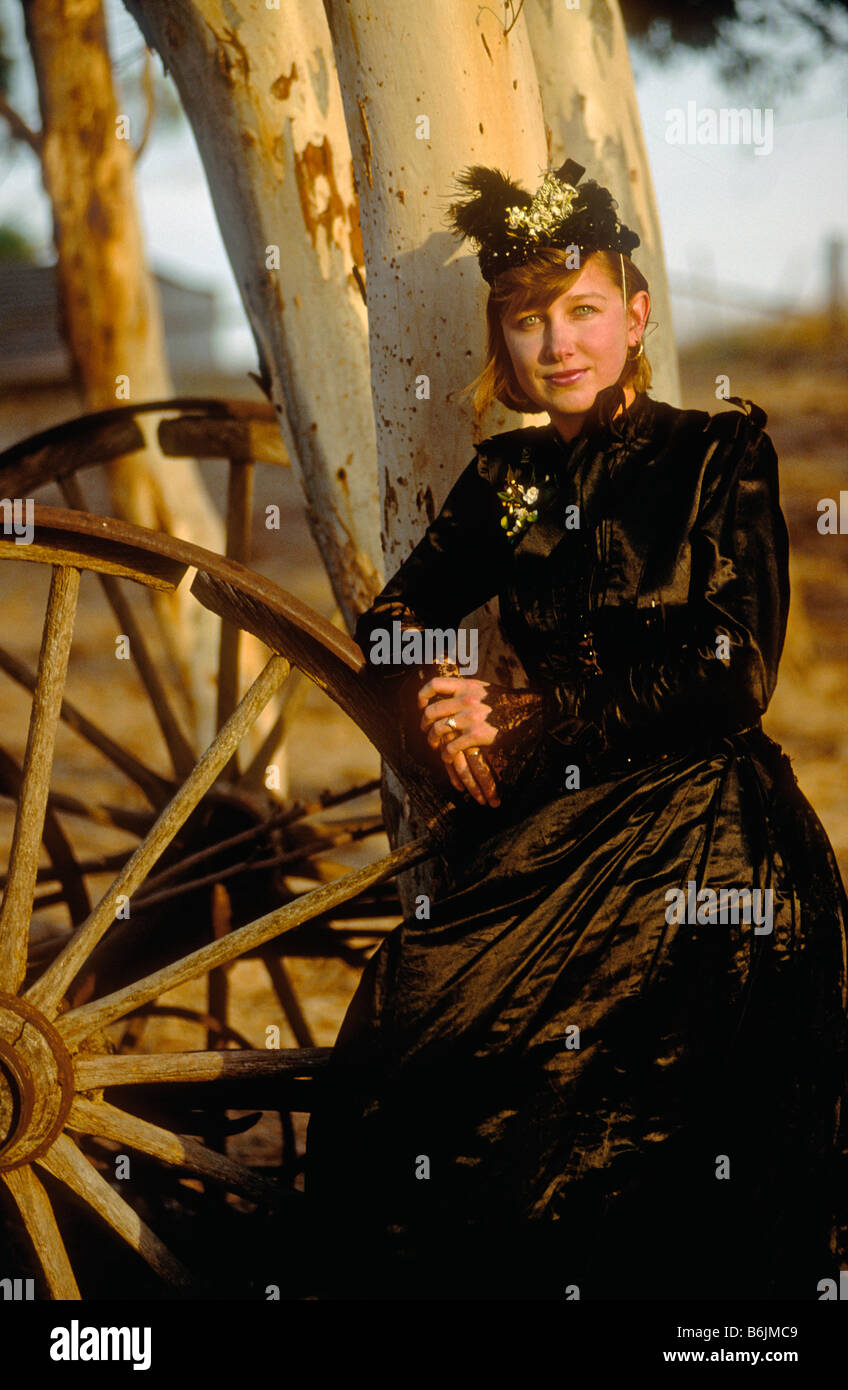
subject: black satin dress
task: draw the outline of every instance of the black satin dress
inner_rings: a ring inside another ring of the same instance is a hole
[[[756,406],[718,414],[676,410],[642,395],[615,419],[618,387],[601,393],[579,437],[567,445],[551,425],[501,434],[482,443],[421,542],[360,623],[357,637],[367,654],[371,630],[396,618],[445,629],[497,593],[503,625],[547,711],[544,731],[519,753],[517,774],[498,811],[469,804],[447,853],[451,889],[394,931],[370,960],[344,1022],[308,1128],[306,1192],[315,1220],[316,1287],[329,1296],[366,1298],[819,1299],[845,1256],[845,1188],[846,898],[828,838],[781,751],[759,727],[775,685],[788,608],[787,535],[779,504],[776,456]],[[698,921],[688,909],[692,892],[758,889],[761,921]],[[517,536],[504,533],[502,492],[509,478],[540,489],[537,519]],[[688,901],[682,922],[667,895],[678,888]]]

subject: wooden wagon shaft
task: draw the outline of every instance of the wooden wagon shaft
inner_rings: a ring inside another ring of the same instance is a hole
[[[17,811],[10,854],[10,865],[0,918],[0,990],[14,995],[25,977],[30,910],[34,892],[47,803],[55,740],[73,632],[80,577],[79,570],[55,566],[52,576],[23,768],[23,781]]]
[[[164,1279],[175,1286],[192,1289],[194,1282],[190,1274],[129,1205],[107,1182],[67,1135],[61,1134],[47,1153],[37,1160],[40,1166],[64,1183],[80,1197]]]
[[[238,458],[287,466],[289,461],[271,403],[196,397],[177,398],[116,407],[79,416],[16,443],[0,454],[0,487],[7,495],[25,496],[47,483],[58,482],[82,468],[108,463],[113,459],[145,448],[146,441],[135,417],[147,414],[180,413],[176,418],[161,421],[158,430],[160,446],[167,455],[180,456]]]
[[[179,1084],[227,1080],[268,1079],[272,1081],[316,1075],[326,1065],[331,1053],[331,1048],[302,1048],[298,1049],[267,1049],[124,1055],[99,1055],[79,1054],[74,1060],[75,1086],[80,1094],[106,1087],[157,1084]]]
[[[278,1189],[243,1165],[198,1143],[131,1114],[103,1101],[91,1101],[79,1096],[73,1103],[66,1123],[70,1130],[119,1142],[171,1165],[210,1179],[257,1202],[276,1205],[280,1202]]]
[[[322,915],[367,887],[429,858],[436,850],[431,836],[422,836],[395,850],[383,858],[272,912],[134,983],[100,999],[65,1013],[56,1021],[56,1028],[71,1050],[91,1033],[142,1004],[288,931],[317,916]],[[73,950],[73,942],[65,951]]]
[[[256,418],[237,420],[212,419],[200,413],[195,415],[184,413],[179,416],[162,420],[158,427],[158,440],[163,453],[178,457],[188,453],[197,458],[226,458],[232,460],[288,466],[290,461],[280,434],[276,414],[270,404],[257,403],[251,407],[258,413]],[[267,410],[268,414],[259,419],[258,412]]]
[[[102,412],[96,428],[82,424],[86,417],[68,422],[20,441],[0,454],[0,487],[9,495],[25,497],[47,483],[60,481],[62,477],[89,463],[102,463],[143,449],[147,446],[143,434],[133,417],[134,411]]]
[[[32,987],[27,997],[49,1017],[53,1017],[63,994],[98,942],[115,919],[121,896],[130,899],[228,761],[234,749],[289,673],[289,665],[285,659],[275,655],[268,663],[186,781],[180,788],[94,910],[69,943]]]
[[[4,1182],[17,1206],[43,1271],[52,1297],[61,1300],[78,1300],[81,1296],[50,1201],[37,1175],[31,1165],[0,1172],[0,1181]]]
[[[133,754],[115,741],[69,701],[63,697],[60,708],[60,720],[99,751],[141,789],[152,805],[159,809],[173,792],[173,785],[145,765]],[[34,693],[38,674],[0,645],[0,668],[24,688]]]

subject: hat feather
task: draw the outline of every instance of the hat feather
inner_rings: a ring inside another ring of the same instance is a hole
[[[459,186],[475,196],[462,202],[455,202],[450,205],[447,216],[457,237],[473,237],[479,241],[491,234],[493,228],[503,226],[507,208],[516,205],[528,208],[532,202],[532,196],[499,170],[477,165],[468,168],[458,175],[456,181]]]

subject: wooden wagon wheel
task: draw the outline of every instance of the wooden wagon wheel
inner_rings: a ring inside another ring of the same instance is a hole
[[[179,984],[199,978],[319,916],[326,916],[361,892],[431,855],[451,824],[449,805],[421,771],[408,765],[355,644],[275,585],[227,559],[138,527],[80,513],[37,507],[32,545],[0,540],[0,558],[49,564],[52,571],[8,872],[0,917],[0,1179],[20,1214],[54,1298],[79,1298],[77,1282],[43,1177],[45,1172],[96,1213],[170,1285],[191,1289],[193,1277],[107,1180],[72,1136],[102,1137],[258,1201],[275,1200],[276,1189],[243,1164],[109,1102],[102,1093],[109,1087],[163,1087],[199,1083],[237,1087],[240,1105],[262,1103],[276,1110],[282,1081],[310,1077],[326,1055],[317,1049],[212,1051],[158,1056],[115,1056],[108,1028]],[[189,566],[198,569],[192,590],[202,601],[263,637],[275,653],[199,760],[161,806],[137,847],[67,942],[46,966],[29,962],[30,924],[46,818],[68,808],[49,790],[53,753],[71,647],[81,569],[166,588],[176,586]],[[79,1004],[71,996],[73,983],[115,922],[119,901],[135,901],[164,852],[226,769],[245,734],[289,672],[294,662],[354,718],[404,782],[409,795],[428,819],[428,833],[369,865],[325,884],[124,985]]]
[[[289,464],[271,404],[189,397],[113,408],[81,416],[21,441],[0,454],[0,490],[7,496],[25,497],[57,483],[70,507],[85,511],[82,474],[146,445],[141,425],[147,416],[156,423],[157,444],[166,455],[228,459],[226,555],[242,563],[249,562],[254,463],[277,467]],[[288,806],[262,785],[262,771],[293,717],[307,682],[287,681],[276,719],[263,742],[243,767],[234,755],[222,779],[231,788],[228,825],[221,794],[221,814],[198,832],[176,867],[167,863],[147,891],[149,909],[173,902],[212,879],[224,883],[226,875],[246,875],[257,855],[227,865],[224,879],[221,874],[223,850],[256,849],[257,837],[281,824],[296,838],[298,815],[316,808]],[[164,739],[175,779],[187,775],[197,757],[129,597],[115,575],[99,571],[99,578],[123,634],[128,635],[131,654]],[[174,780],[152,772],[66,701],[61,716],[141,789],[155,813],[174,791]],[[47,811],[44,840],[58,888],[41,894],[40,903],[63,900],[74,926],[86,916],[90,906],[85,881],[66,852],[52,808]],[[379,825],[377,818],[360,817],[334,829],[319,857],[321,831],[312,835],[311,853],[299,857],[291,850],[291,870],[316,886],[340,871],[330,853],[334,838],[362,834]],[[262,955],[273,988],[299,1046],[313,1046],[315,1042],[283,959],[275,950]],[[223,621],[218,672],[218,728],[236,707],[240,685],[238,625]],[[339,956],[351,963],[362,962],[362,949],[348,945],[352,930],[302,932],[290,952]],[[222,971],[209,977],[207,1041],[212,1047],[229,1025],[227,979]],[[398,914],[397,894],[383,891],[359,907],[362,917],[370,910],[371,923],[364,937],[377,938],[384,930],[372,919]],[[0,667],[16,682],[34,690],[35,673],[0,645]],[[20,766],[0,747],[0,792],[15,796],[20,780]],[[149,824],[141,813],[103,806],[97,814],[141,834]],[[209,925],[212,932],[226,930],[229,907],[225,896]],[[349,800],[367,788],[356,788],[328,802]],[[145,1022],[141,1015],[129,1025],[136,1039]],[[65,799],[64,810],[84,813]]]

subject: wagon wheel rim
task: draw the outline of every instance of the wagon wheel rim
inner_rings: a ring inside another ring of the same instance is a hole
[[[371,864],[339,877],[113,992],[62,1011],[68,989],[116,918],[119,898],[131,901],[169,844],[231,759],[236,748],[291,669],[287,658],[274,653],[186,779],[159,813],[138,846],[66,944],[29,987],[24,989],[30,918],[38,880],[38,859],[49,802],[50,771],[70,654],[81,570],[108,566],[143,583],[178,583],[189,562],[214,586],[256,599],[256,576],[197,548],[124,524],[38,508],[35,544],[25,556],[10,542],[0,542],[0,556],[50,563],[52,572],[9,868],[0,916],[0,1179],[17,1207],[53,1298],[80,1298],[78,1284],[41,1174],[45,1171],[73,1192],[173,1287],[191,1290],[195,1285],[187,1269],[104,1178],[71,1135],[110,1138],[191,1175],[208,1178],[255,1201],[276,1199],[276,1189],[244,1165],[106,1102],[97,1092],[102,1084],[158,1084],[165,1070],[172,1080],[283,1075],[305,1069],[303,1054],[208,1052],[169,1055],[166,1063],[138,1070],[138,1058],[103,1055],[102,1030],[177,986],[205,975],[321,915],[433,854],[433,839],[427,834]],[[99,1084],[91,1065],[100,1063]]]

